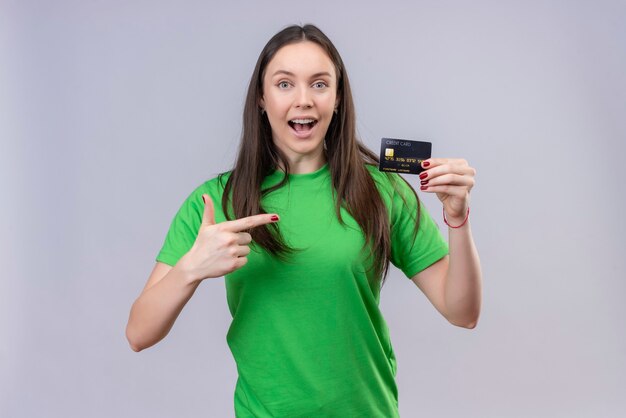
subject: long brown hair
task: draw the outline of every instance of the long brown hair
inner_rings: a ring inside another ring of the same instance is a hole
[[[288,180],[289,164],[282,152],[274,145],[269,121],[260,108],[260,102],[263,95],[263,80],[266,67],[279,49],[286,45],[310,40],[322,47],[334,64],[337,76],[337,96],[339,100],[337,112],[332,119],[325,137],[326,154],[336,203],[336,214],[340,222],[344,223],[339,210],[343,206],[361,227],[366,240],[365,245],[374,259],[372,265],[376,277],[381,277],[383,284],[388,270],[391,251],[389,215],[373,179],[366,168],[365,164],[378,164],[378,157],[361,143],[356,134],[356,119],[353,100],[348,77],[341,57],[329,38],[314,25],[308,24],[303,26],[292,25],[275,34],[265,46],[258,59],[248,88],[243,115],[242,137],[235,166],[226,182],[222,200],[222,208],[228,219],[245,217],[265,212],[261,204],[262,196],[285,185]],[[285,243],[277,224],[258,226],[250,231],[254,242],[278,258],[285,260],[294,250]],[[268,189],[261,190],[263,179],[280,166],[286,174],[281,182]],[[416,235],[420,217],[420,204],[418,199],[418,208],[414,233]]]

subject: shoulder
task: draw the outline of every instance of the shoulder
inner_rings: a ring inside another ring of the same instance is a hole
[[[204,203],[202,197],[203,194],[208,194],[213,200],[216,203],[220,202],[227,181],[230,176],[231,172],[224,172],[226,173],[221,173],[203,182],[193,189],[187,196],[182,206],[199,213],[203,213]]]
[[[199,185],[189,193],[181,205],[177,213],[176,217],[190,224],[196,223],[201,220],[205,204],[201,195],[206,194],[213,200],[216,219],[222,217],[221,203],[222,197],[227,180],[230,176],[230,172],[226,172],[218,175],[205,181]]]
[[[227,182],[232,172],[228,170],[228,172],[221,173],[205,181],[199,185],[191,192],[190,197],[195,196],[199,197],[201,199],[201,194],[208,194],[214,198],[220,198],[224,191]]]

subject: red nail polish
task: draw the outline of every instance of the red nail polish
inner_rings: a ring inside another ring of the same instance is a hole
[[[275,222],[279,220],[279,217],[277,215],[273,215],[270,219]]]
[[[423,191],[428,189],[428,186],[423,185],[419,188],[422,190],[423,190]]]
[[[422,184],[420,185],[424,185],[428,184],[429,180],[424,180],[420,182]]]
[[[421,173],[419,176],[419,178],[423,180],[424,179],[429,175],[426,173]]]
[[[423,165],[423,167],[428,167],[430,166],[430,162],[424,162]]]

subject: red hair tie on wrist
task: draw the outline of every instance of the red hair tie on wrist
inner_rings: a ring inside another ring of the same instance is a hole
[[[465,225],[469,218],[470,211],[470,207],[468,205],[468,207],[465,219],[464,220],[461,224],[457,226],[453,226],[449,224],[446,218],[445,209],[443,209],[443,219],[445,224],[454,229],[459,228]]]

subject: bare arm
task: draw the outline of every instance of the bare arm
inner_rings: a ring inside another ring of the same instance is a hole
[[[412,280],[422,291],[441,314],[452,324],[471,329],[475,327],[478,321],[481,307],[482,277],[479,258],[472,237],[469,223],[458,229],[449,228],[449,237],[450,255],[446,257],[414,276]]]
[[[132,306],[126,331],[126,336],[133,351],[138,352],[159,342],[168,334],[180,313],[199,285],[200,281],[192,282],[179,263],[173,267],[163,263],[157,262],[142,292]]]

